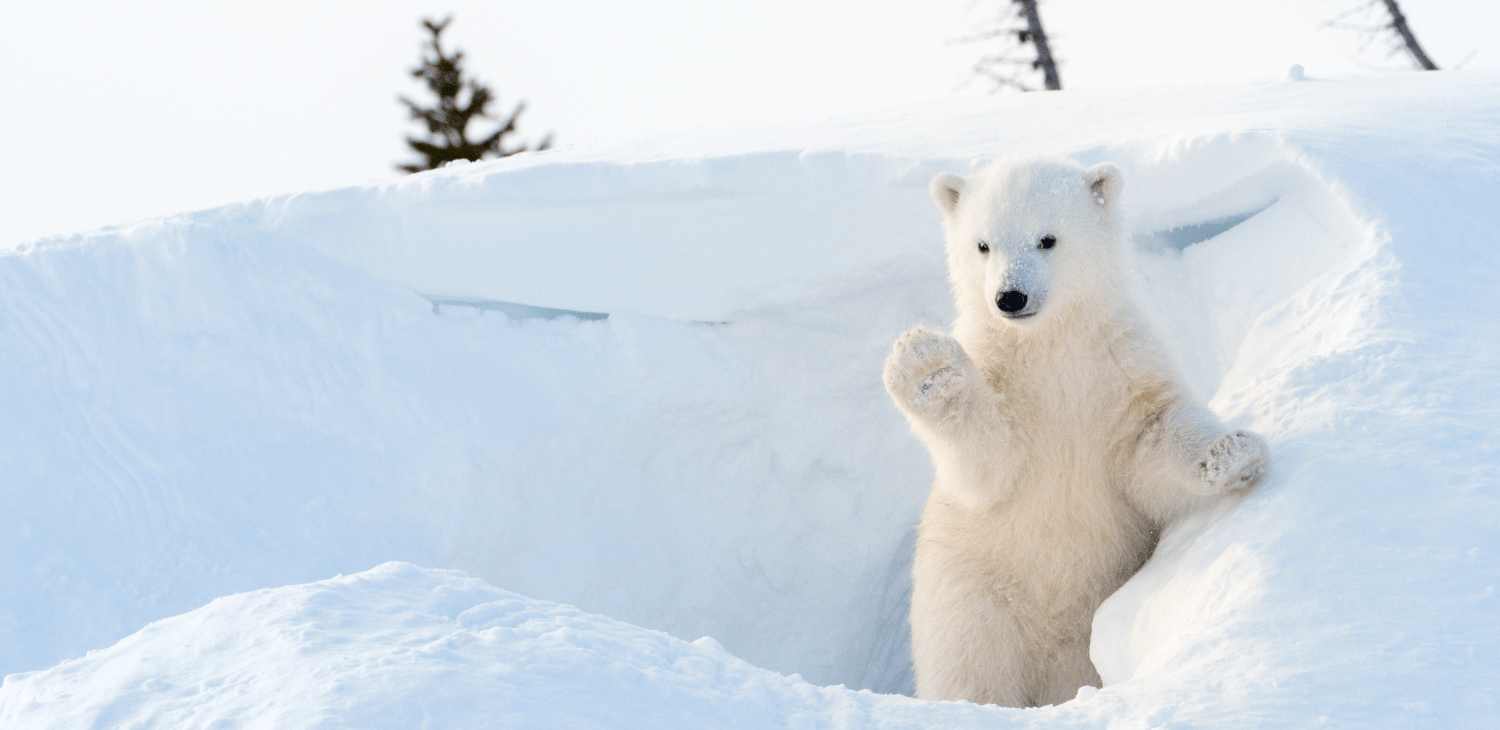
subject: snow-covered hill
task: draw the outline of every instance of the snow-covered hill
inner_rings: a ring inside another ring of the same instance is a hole
[[[0,470],[7,507],[0,518],[0,674],[0,717],[3,727],[395,726],[631,726],[666,717],[684,727],[881,726],[1478,726],[1500,715],[1500,633],[1494,630],[1500,547],[1500,298],[1500,76],[1449,73],[961,99],[864,117],[544,153],[445,169],[387,184],[282,197],[41,243],[0,256]],[[1141,295],[1189,379],[1225,418],[1269,437],[1277,467],[1254,494],[1170,530],[1150,564],[1098,612],[1092,653],[1107,687],[1060,707],[1023,711],[880,696],[909,688],[904,621],[907,560],[929,466],[879,385],[880,360],[901,329],[950,317],[936,216],[924,186],[935,171],[967,172],[995,155],[1054,152],[1123,167]]]

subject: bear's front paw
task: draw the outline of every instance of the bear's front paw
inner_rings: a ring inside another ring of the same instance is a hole
[[[1265,473],[1268,462],[1268,450],[1265,443],[1258,435],[1245,431],[1235,431],[1222,436],[1210,445],[1205,455],[1196,466],[1200,484],[1205,492],[1216,494],[1248,488],[1254,485]]]
[[[884,382],[888,391],[896,401],[916,411],[935,415],[946,406],[954,402],[965,386],[973,369],[972,363],[958,342],[947,334],[919,327],[908,331],[899,338],[885,364]]]

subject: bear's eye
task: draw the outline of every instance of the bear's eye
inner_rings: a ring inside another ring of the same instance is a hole
[[[1053,235],[1042,236],[1037,247],[1044,250],[1053,248],[1056,243],[1056,239]]]
[[[982,240],[978,242],[978,250],[982,253],[989,253],[990,249],[989,245]]]

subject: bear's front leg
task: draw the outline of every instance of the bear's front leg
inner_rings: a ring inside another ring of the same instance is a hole
[[[1244,430],[1226,431],[1205,408],[1179,405],[1159,414],[1148,421],[1137,439],[1133,467],[1133,501],[1156,520],[1171,519],[1215,497],[1254,486],[1265,475],[1269,462],[1269,450],[1261,436]]]
[[[885,363],[884,382],[889,393],[904,413],[914,420],[932,425],[954,424],[962,418],[972,399],[971,381],[977,377],[975,366],[958,342],[945,333],[918,327],[907,331],[898,339]]]
[[[1268,464],[1268,449],[1263,439],[1257,435],[1246,431],[1238,430],[1223,435],[1210,444],[1197,466],[1196,475],[1201,489],[1210,494],[1219,494],[1253,486],[1264,474]]]
[[[920,327],[908,331],[899,338],[885,364],[884,381],[888,391],[928,449],[935,469],[934,488],[972,507],[989,507],[1010,494],[1016,481],[1015,473],[1024,463],[1016,454],[1008,412],[1002,398],[989,384],[961,346],[952,336]]]

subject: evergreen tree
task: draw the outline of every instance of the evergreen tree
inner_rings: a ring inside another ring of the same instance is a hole
[[[438,23],[426,18],[421,22],[432,36],[420,65],[410,71],[415,78],[422,79],[437,98],[436,107],[424,107],[404,97],[399,98],[409,109],[411,119],[424,122],[428,132],[426,140],[406,136],[407,145],[426,159],[421,163],[398,165],[398,169],[411,173],[437,168],[448,162],[461,159],[473,161],[486,157],[506,157],[529,149],[524,143],[518,147],[506,149],[504,137],[515,131],[517,119],[525,107],[524,101],[518,104],[500,128],[482,139],[472,142],[468,136],[468,125],[475,118],[491,118],[486,109],[496,99],[486,85],[463,76],[463,52],[455,50],[448,56],[441,47],[441,33],[453,19],[449,16]],[[550,133],[534,149],[540,150],[550,148],[552,137]],[[467,88],[467,103],[459,101]]]

